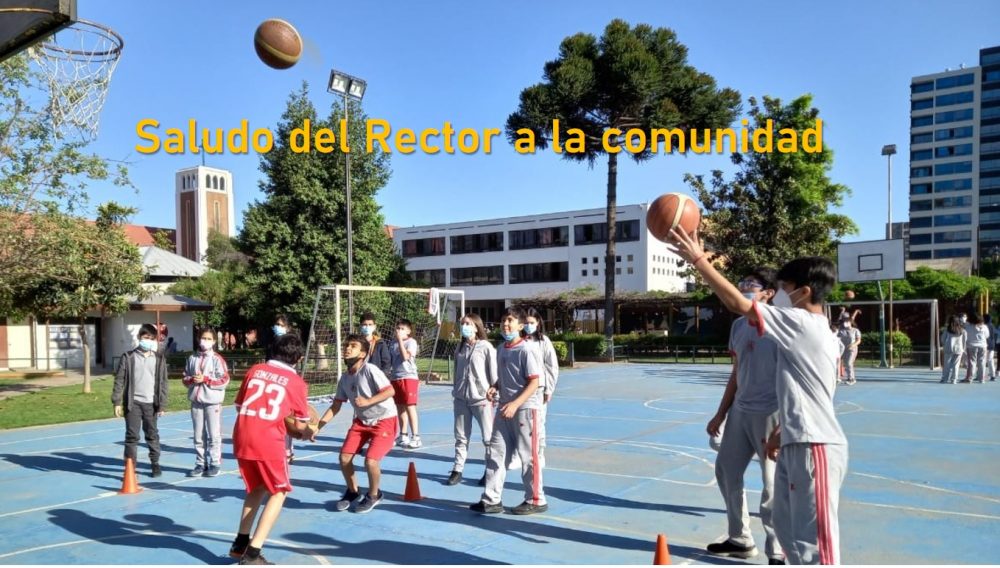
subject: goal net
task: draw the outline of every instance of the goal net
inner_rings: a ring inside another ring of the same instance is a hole
[[[450,379],[448,360],[459,338],[457,324],[465,310],[464,291],[443,289],[333,285],[319,288],[317,294],[303,369],[303,377],[310,386],[310,393],[318,395],[332,394],[332,389],[343,370],[342,352],[344,340],[350,333],[360,333],[360,316],[369,312],[374,315],[379,337],[383,340],[394,340],[396,323],[404,318],[413,324],[412,338],[417,341],[419,348],[416,364],[419,378],[425,382]]]

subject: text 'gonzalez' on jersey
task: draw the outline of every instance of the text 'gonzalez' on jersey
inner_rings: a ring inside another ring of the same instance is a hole
[[[282,459],[287,431],[284,418],[292,414],[299,420],[308,421],[307,388],[304,382],[291,367],[277,361],[270,361],[265,364],[258,364],[248,370],[235,401],[238,413],[233,433],[234,451],[237,458],[256,460],[269,460]]]

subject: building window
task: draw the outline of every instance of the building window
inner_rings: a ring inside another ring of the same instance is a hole
[[[934,216],[934,226],[937,227],[945,226],[964,225],[971,224],[971,213],[965,213],[959,214],[938,215]],[[911,222],[911,228],[912,226],[912,220]]]
[[[934,105],[938,107],[947,106],[955,104],[973,103],[974,96],[972,91],[962,91],[964,92],[953,93],[944,95],[940,95],[935,98]]]
[[[911,117],[911,128],[915,128],[920,127],[934,125],[934,115],[924,115],[926,116]]]
[[[582,276],[585,277],[589,274],[588,273],[587,269],[583,269],[582,272]]]
[[[915,161],[928,160],[933,158],[933,153],[931,149],[925,149],[923,150],[911,151],[911,155],[910,160]]]
[[[593,257],[592,260],[593,260],[593,264],[598,264],[598,257]]]
[[[628,255],[627,256],[627,261],[629,262],[633,262],[634,260],[634,255],[630,254]]]
[[[941,124],[958,121],[971,120],[973,117],[973,109],[971,108],[936,113],[934,117],[935,124]]]
[[[598,274],[598,270],[597,269],[593,269],[592,271],[592,275],[595,276],[599,275]]]
[[[939,181],[934,183],[934,192],[944,192],[968,190],[972,188],[972,178],[965,178],[963,179],[959,179]]]
[[[443,286],[446,284],[445,279],[445,269],[431,269],[429,270],[424,270],[408,271],[410,276],[414,281],[426,283],[432,286]]]
[[[451,268],[451,286],[470,286],[493,285],[499,285],[503,284],[503,274],[504,270],[503,266],[487,266],[481,267]]]
[[[621,269],[620,267],[616,267],[615,271],[616,275],[620,275],[622,274]]]
[[[973,126],[964,126],[962,127],[949,128],[936,130],[934,134],[936,141],[955,139],[968,138],[972,137],[973,133]]]
[[[634,272],[633,267],[628,267],[627,270],[627,274],[631,275],[635,273]]]
[[[933,226],[933,221],[932,217],[910,217],[910,228],[928,228]]]
[[[567,225],[560,227],[551,227],[535,229],[508,231],[509,245],[510,250],[517,250],[567,246],[569,242]]]
[[[923,167],[911,168],[910,178],[930,177],[933,171],[931,166],[925,166]]]
[[[221,178],[220,179],[220,189],[223,191],[227,190],[226,189],[225,177]]]
[[[959,196],[957,197],[951,197],[941,198],[934,200],[934,204],[935,208],[945,208],[964,207],[968,207],[972,205],[972,196]]]
[[[210,190],[211,186],[211,176],[208,174],[206,174],[205,181],[205,188]]]
[[[922,183],[920,184],[912,184],[910,187],[910,195],[916,195],[927,194],[932,193],[931,184],[929,183]]]
[[[214,224],[213,228],[220,233],[222,231],[221,224],[221,210],[220,203],[216,200],[213,204],[213,220]]]
[[[934,175],[940,176],[941,175],[945,175],[963,173],[970,173],[972,170],[972,161],[968,161],[964,162],[956,162],[934,165]]]
[[[927,233],[925,234],[911,234],[909,237],[909,245],[928,245],[932,244],[932,233]]]
[[[911,111],[923,110],[935,107],[934,106],[935,102],[933,97],[923,99],[915,100],[911,100]]]
[[[620,255],[616,255],[616,263],[620,263],[621,261],[621,257]]]
[[[914,94],[932,91],[934,90],[934,81],[925,81],[927,82],[915,83],[911,84],[911,93]]]
[[[503,232],[491,232],[487,233],[452,236],[450,238],[450,254],[461,254],[503,251]]]
[[[943,158],[957,156],[972,155],[972,143],[968,144],[963,144],[951,146],[943,146],[935,148],[934,155],[938,158]]]
[[[607,223],[593,223],[574,226],[574,244],[578,245],[607,243]],[[639,226],[639,220],[627,220],[616,223],[616,242],[625,242],[638,241],[640,237]]]
[[[928,250],[924,251],[915,251],[911,250],[909,254],[909,258],[913,260],[924,259],[932,259],[932,251]]]
[[[958,258],[971,257],[971,248],[951,248],[947,249],[939,249],[933,251],[935,259],[952,258]]]
[[[941,232],[935,233],[934,238],[935,244],[969,242],[971,241],[971,231],[950,231],[946,232]]]
[[[548,263],[537,263],[513,265],[509,265],[509,284],[535,283],[552,282],[566,282],[569,280],[568,275],[568,262],[552,262]]]
[[[918,144],[929,143],[933,141],[933,134],[929,132],[924,133],[916,134],[911,135],[911,144]]]
[[[414,239],[402,241],[402,254],[404,258],[408,258],[426,256],[437,256],[445,254],[445,244],[444,237],[433,237],[435,238]]]
[[[938,90],[968,85],[972,85],[974,81],[974,73],[967,73],[969,74],[958,75],[937,79],[935,83],[935,88]]]
[[[933,209],[933,200],[912,200],[910,204],[909,210],[912,212],[917,211],[929,211]]]

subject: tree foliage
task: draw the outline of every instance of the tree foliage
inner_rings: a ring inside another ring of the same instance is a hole
[[[564,39],[560,45],[558,59],[545,63],[543,81],[521,91],[519,108],[509,116],[506,126],[507,137],[514,143],[528,130],[532,133],[539,148],[546,148],[554,138],[553,119],[559,119],[559,132],[564,142],[571,129],[579,129],[585,137],[586,145],[582,152],[563,152],[563,159],[586,162],[592,166],[599,157],[606,153],[601,139],[607,129],[641,129],[648,133],[652,128],[711,129],[726,127],[735,119],[740,107],[740,94],[733,89],[718,89],[714,78],[688,64],[686,46],[679,42],[674,31],[642,24],[633,27],[621,20],[613,20],[606,27],[600,39],[591,34],[579,33]],[[608,153],[607,210],[608,236],[605,259],[605,334],[610,341],[614,328],[615,250],[618,153]],[[647,147],[644,152],[628,154],[637,163],[655,156]]]
[[[309,119],[313,131],[326,127],[336,131],[345,109],[338,103],[333,104],[327,117],[321,119],[308,97],[308,87],[304,86],[290,96],[287,107],[275,131],[276,144],[272,151],[261,156],[261,170],[266,175],[260,186],[265,200],[253,203],[246,212],[239,240],[240,250],[251,258],[246,277],[248,308],[258,322],[270,320],[276,312],[284,312],[301,328],[311,320],[316,291],[319,286],[347,282],[345,156],[341,153],[296,153],[289,147],[289,133]],[[354,264],[354,284],[380,285],[401,279],[404,266],[384,228],[384,221],[374,195],[387,183],[390,174],[389,156],[379,151],[371,153],[358,151],[364,147],[364,122],[366,118],[358,104],[351,103],[349,126],[351,154],[351,175]]]
[[[194,312],[194,322],[199,325],[207,325],[232,331],[245,330],[251,327],[252,319],[246,303],[250,295],[246,280],[249,258],[238,250],[236,240],[213,230],[209,232],[206,257],[210,270],[199,278],[185,279],[174,284],[170,289],[171,293],[182,295],[211,303],[214,309],[207,312]]]
[[[767,153],[759,152],[732,154],[732,161],[738,170],[731,181],[727,181],[720,170],[714,170],[707,184],[703,176],[687,174],[685,180],[697,194],[704,208],[703,234],[707,242],[726,259],[724,270],[729,277],[737,278],[760,266],[780,267],[784,262],[803,256],[822,256],[836,258],[836,245],[843,236],[857,233],[857,227],[849,217],[829,211],[831,206],[840,206],[850,191],[846,186],[832,182],[828,175],[833,163],[833,152],[824,144],[822,152]],[[786,105],[779,99],[765,96],[760,106],[754,98],[750,99],[751,128],[764,128],[769,120],[773,121],[773,131],[789,127],[801,134],[806,128],[813,128],[820,113],[806,94]]]

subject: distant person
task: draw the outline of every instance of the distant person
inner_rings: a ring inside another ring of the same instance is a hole
[[[544,452],[546,445],[546,425],[547,409],[555,391],[559,375],[559,368],[558,357],[551,340],[544,332],[544,321],[538,311],[533,308],[527,308],[524,328],[522,332],[522,337],[529,342],[535,342],[538,346],[542,356],[544,374],[543,379],[539,386],[542,391],[542,404],[539,409],[540,423],[538,438],[539,463],[543,469],[546,463]]]
[[[986,353],[990,332],[982,317],[978,314],[974,314],[970,321],[966,325],[966,331],[968,335],[967,344],[967,351],[970,370],[964,382],[974,382],[978,379],[979,383],[984,383],[986,378]]]
[[[996,328],[992,322],[991,315],[987,314],[983,318],[989,332],[989,336],[987,340],[986,367],[987,374],[990,378],[990,381],[995,381],[997,374],[996,345]]]
[[[191,411],[196,459],[195,467],[188,473],[190,477],[206,476],[213,477],[220,473],[222,462],[222,443],[221,408],[230,379],[225,359],[214,350],[215,334],[211,327],[201,329],[198,350],[188,358],[183,383],[188,388],[188,398],[191,403]]]
[[[485,463],[489,461],[494,414],[493,401],[488,398],[488,392],[497,384],[497,351],[489,341],[486,330],[480,317],[473,313],[468,313],[461,319],[461,333],[464,339],[455,350],[455,376],[452,393],[453,401],[455,448],[455,459],[453,468],[446,483],[455,486],[462,480],[472,429],[472,421],[478,422],[486,452]],[[485,486],[485,472],[479,483]]]
[[[151,324],[143,324],[137,334],[138,346],[121,357],[116,371],[111,399],[116,417],[124,417],[126,422],[124,458],[136,461],[138,440],[141,427],[148,448],[151,467],[151,477],[160,477],[162,473],[159,460],[161,454],[157,422],[168,403],[168,376],[165,356],[158,349],[156,327]]]
[[[862,338],[860,331],[854,326],[852,318],[840,319],[837,335],[844,348],[842,355],[842,364],[845,376],[844,382],[848,385],[853,385],[857,382],[855,370],[855,363]]]
[[[387,378],[391,378],[393,367],[392,356],[389,342],[382,339],[378,332],[378,328],[375,316],[370,312],[365,312],[361,317],[359,322],[361,334],[365,337],[369,344],[366,362],[373,364],[380,369]]]
[[[967,334],[959,315],[952,315],[949,319],[947,328],[942,332],[941,343],[944,357],[941,383],[955,384],[958,380],[961,360],[966,350]]]
[[[394,392],[394,397],[399,417],[399,437],[397,444],[404,449],[416,449],[422,446],[419,430],[417,407],[419,400],[419,380],[416,363],[419,347],[417,341],[412,338],[413,323],[406,319],[401,319],[396,324],[394,339],[390,344],[390,351],[392,356],[393,370],[390,377]]]
[[[165,354],[173,354],[178,352],[177,342],[175,342],[173,337],[169,337],[167,343],[165,347]]]

